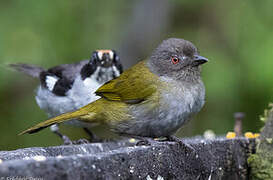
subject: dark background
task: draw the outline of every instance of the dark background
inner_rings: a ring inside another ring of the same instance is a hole
[[[178,132],[178,136],[191,136],[201,134],[207,129],[211,129],[217,134],[224,134],[234,128],[233,112],[243,111],[247,114],[243,126],[244,131],[251,131],[258,132],[262,125],[258,117],[272,100],[273,89],[272,52],[273,42],[273,1],[240,0],[222,1],[214,0],[208,1],[198,0],[192,1],[168,0],[137,0],[133,1],[119,0],[112,1],[100,0],[84,0],[80,1],[70,0],[57,1],[53,0],[8,0],[10,1],[0,1],[0,119],[0,150],[6,150],[32,146],[42,146],[57,145],[62,142],[47,129],[35,135],[16,136],[19,132],[34,124],[48,118],[43,111],[39,109],[34,99],[35,91],[38,81],[4,67],[6,63],[24,62],[49,67],[64,63],[70,63],[88,58],[93,50],[109,48],[117,50],[126,68],[149,56],[152,50],[164,39],[171,37],[183,38],[191,41],[199,48],[200,54],[210,59],[209,63],[203,66],[203,77],[207,92],[206,97],[207,101],[205,106],[199,114],[185,127]],[[75,139],[81,135],[81,129],[64,126],[61,130]]]

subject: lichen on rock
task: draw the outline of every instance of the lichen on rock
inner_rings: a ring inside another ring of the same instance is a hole
[[[265,125],[262,130],[261,135],[257,140],[256,138],[256,153],[251,155],[248,159],[248,163],[251,169],[251,175],[252,179],[263,180],[272,180],[273,178],[273,145],[272,141],[273,135],[273,104],[269,104],[270,108],[269,110],[265,110],[265,113],[263,117],[261,117],[261,120],[265,122]]]

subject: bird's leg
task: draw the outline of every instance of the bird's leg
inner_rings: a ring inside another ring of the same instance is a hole
[[[89,143],[89,141],[85,139],[80,139],[75,141],[71,141],[68,137],[62,134],[59,130],[59,128],[57,124],[55,124],[50,127],[51,131],[57,135],[61,138],[62,138],[62,139],[64,143],[64,145],[68,145],[79,144],[85,144]]]
[[[188,151],[193,152],[195,153],[195,149],[189,144],[185,142],[182,141],[184,140],[182,140],[177,137],[172,135],[173,136],[168,136],[166,137],[168,141],[172,141],[177,142],[180,146],[186,150],[190,150]]]
[[[73,143],[68,137],[60,133],[59,128],[57,124],[53,124],[55,125],[50,126],[51,131],[57,135],[63,140],[65,146],[66,145],[72,145]]]
[[[83,129],[90,137],[90,142],[101,142],[102,140],[98,137],[91,131],[87,128],[83,128]]]

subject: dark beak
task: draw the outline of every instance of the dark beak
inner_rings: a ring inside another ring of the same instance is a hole
[[[203,64],[209,61],[208,60],[208,59],[204,57],[199,55],[195,55],[193,60],[193,64],[196,66]]]
[[[110,55],[108,53],[104,53],[102,58],[101,62],[100,62],[103,67],[108,67],[112,66],[112,62],[113,64],[111,57],[110,59]]]

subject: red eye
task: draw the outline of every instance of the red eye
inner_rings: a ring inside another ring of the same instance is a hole
[[[179,58],[175,57],[172,57],[171,59],[173,64],[177,64],[179,62]]]

